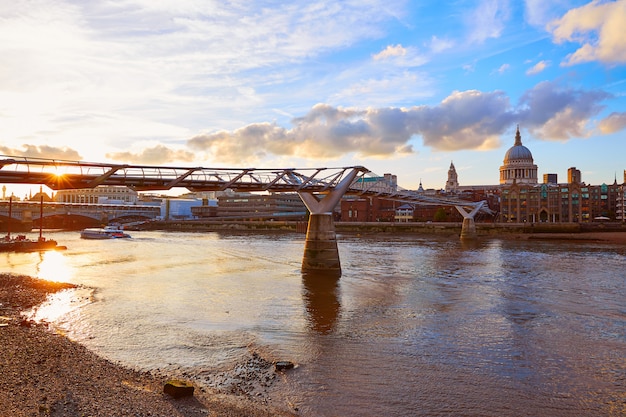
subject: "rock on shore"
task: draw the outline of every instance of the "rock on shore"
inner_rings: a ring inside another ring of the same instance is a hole
[[[195,416],[229,417],[240,416],[261,417],[293,415],[238,398],[220,395],[202,389],[196,390],[193,396],[176,399],[162,392],[165,380],[151,374],[134,371],[117,365],[99,357],[84,347],[51,330],[44,324],[37,324],[25,321],[20,313],[43,302],[49,293],[71,288],[71,284],[53,283],[29,277],[0,273],[0,416],[90,416],[94,417],[133,416],[154,416],[158,417]]]

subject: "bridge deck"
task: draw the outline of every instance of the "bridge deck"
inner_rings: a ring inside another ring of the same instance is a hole
[[[345,194],[373,196],[418,204],[477,207],[480,203],[436,196],[427,196],[421,193],[403,189],[374,174],[364,167],[360,166],[333,168],[289,168],[267,169],[243,168],[169,167],[70,161],[0,155],[0,183],[29,184],[42,184],[54,190],[94,188],[100,185],[119,186],[126,186],[138,191],[148,191],[167,190],[177,187],[185,188],[191,191],[222,191],[228,189],[243,192],[300,192],[321,194],[328,193],[336,187],[342,180],[356,171],[357,174]],[[489,212],[485,205],[481,210]],[[367,181],[373,178],[377,181]]]

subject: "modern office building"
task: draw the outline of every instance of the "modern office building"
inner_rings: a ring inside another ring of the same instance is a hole
[[[568,183],[571,184],[578,184],[582,182],[582,176],[580,170],[574,167],[572,167],[568,169]]]
[[[554,173],[549,173],[547,174],[543,174],[543,183],[546,184],[558,184],[558,175]]]
[[[294,193],[280,193],[264,194],[242,193],[231,194],[219,196],[215,216],[222,219],[265,220],[302,220],[306,218],[307,214],[307,210],[304,204],[298,195]]]

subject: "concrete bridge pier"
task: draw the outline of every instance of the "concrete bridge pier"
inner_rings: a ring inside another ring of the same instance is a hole
[[[464,218],[463,221],[460,237],[462,240],[475,239],[477,236],[476,228],[474,219],[472,218]]]
[[[483,201],[477,205],[468,213],[463,206],[455,206],[455,207],[463,217],[463,222],[460,237],[463,240],[467,240],[476,239],[477,235],[475,223],[474,218],[476,214],[483,206],[485,202]]]
[[[307,230],[302,266],[302,273],[314,273],[321,272],[339,277],[341,273],[341,265],[338,250],[333,215],[334,208],[347,191],[361,169],[355,168],[333,189],[323,196],[313,194],[309,192],[299,191],[298,193],[310,213]]]
[[[302,263],[302,272],[313,272],[326,271],[334,275],[341,276],[341,265],[339,256],[333,217],[331,213],[312,214],[309,219]]]

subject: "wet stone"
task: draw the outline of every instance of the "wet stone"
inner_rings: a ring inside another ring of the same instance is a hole
[[[294,363],[289,361],[278,361],[273,365],[275,365],[275,369],[278,371],[291,369],[294,368]]]
[[[165,393],[175,398],[180,398],[188,396],[193,396],[194,390],[193,386],[184,381],[176,380],[168,380],[164,386],[164,393]]]

